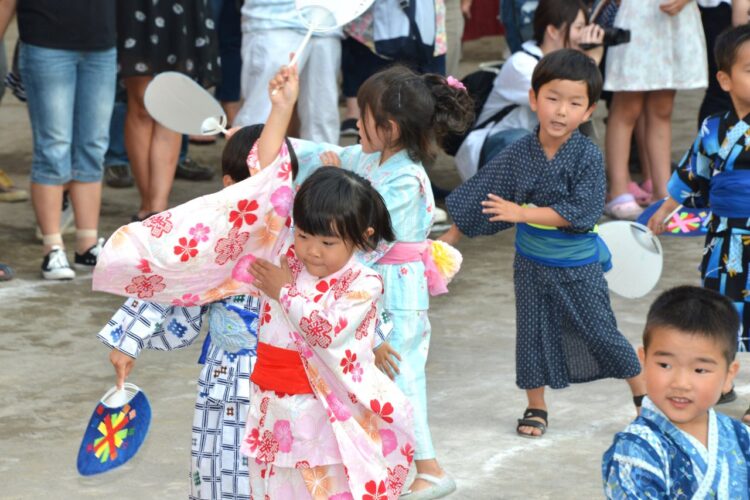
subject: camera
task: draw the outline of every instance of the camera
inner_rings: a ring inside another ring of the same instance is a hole
[[[631,34],[630,30],[614,27],[607,28],[604,28],[604,34],[603,41],[601,45],[606,46],[611,46],[618,45],[630,42]],[[601,44],[587,43],[585,44],[580,44],[580,48],[584,50],[589,50],[599,46]]]

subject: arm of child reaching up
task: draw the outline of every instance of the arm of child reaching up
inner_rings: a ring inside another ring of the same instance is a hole
[[[272,104],[271,111],[258,141],[258,159],[261,168],[265,168],[275,160],[284,141],[298,95],[299,91],[299,80],[296,65],[289,67],[285,66],[269,81],[269,96]]]

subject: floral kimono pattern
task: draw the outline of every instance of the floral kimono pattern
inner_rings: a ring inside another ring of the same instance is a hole
[[[380,276],[352,258],[340,271],[321,279],[313,276],[305,270],[290,248],[288,255],[294,282],[282,288],[278,302],[266,298],[262,307],[258,341],[280,348],[299,351],[313,394],[290,395],[264,390],[253,384],[252,402],[243,449],[255,462],[258,473],[252,474],[253,497],[285,500],[306,491],[314,498],[396,499],[400,494],[413,457],[412,410],[408,401],[392,381],[375,367],[373,349],[376,320],[383,284]]]
[[[690,499],[745,500],[750,498],[750,435],[746,426],[740,422],[710,410],[707,448],[692,436],[677,428],[649,399],[645,397],[640,416],[622,432],[617,434],[612,445],[604,455],[602,471],[606,497],[610,499]]]

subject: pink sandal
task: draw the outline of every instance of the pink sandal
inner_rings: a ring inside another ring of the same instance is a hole
[[[628,185],[628,191],[634,198],[637,203],[642,206],[648,206],[653,202],[653,198],[652,193],[644,189],[638,184],[632,181]]]
[[[636,203],[634,196],[628,192],[613,199],[605,205],[604,211],[606,215],[614,219],[635,221],[644,210]]]

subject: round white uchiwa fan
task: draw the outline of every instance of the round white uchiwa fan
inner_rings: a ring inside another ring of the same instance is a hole
[[[605,274],[609,289],[613,292],[625,298],[640,298],[649,293],[656,285],[661,275],[663,264],[663,254],[661,245],[659,240],[647,227],[635,222],[625,221],[615,221],[599,225],[599,234],[606,244],[611,254],[612,264],[612,269]]]
[[[146,90],[144,98],[145,107],[151,116],[159,123],[165,127],[181,134],[192,135],[215,135],[225,130],[227,118],[219,103],[202,87],[186,75],[176,72],[165,72],[157,75],[149,84]]]

